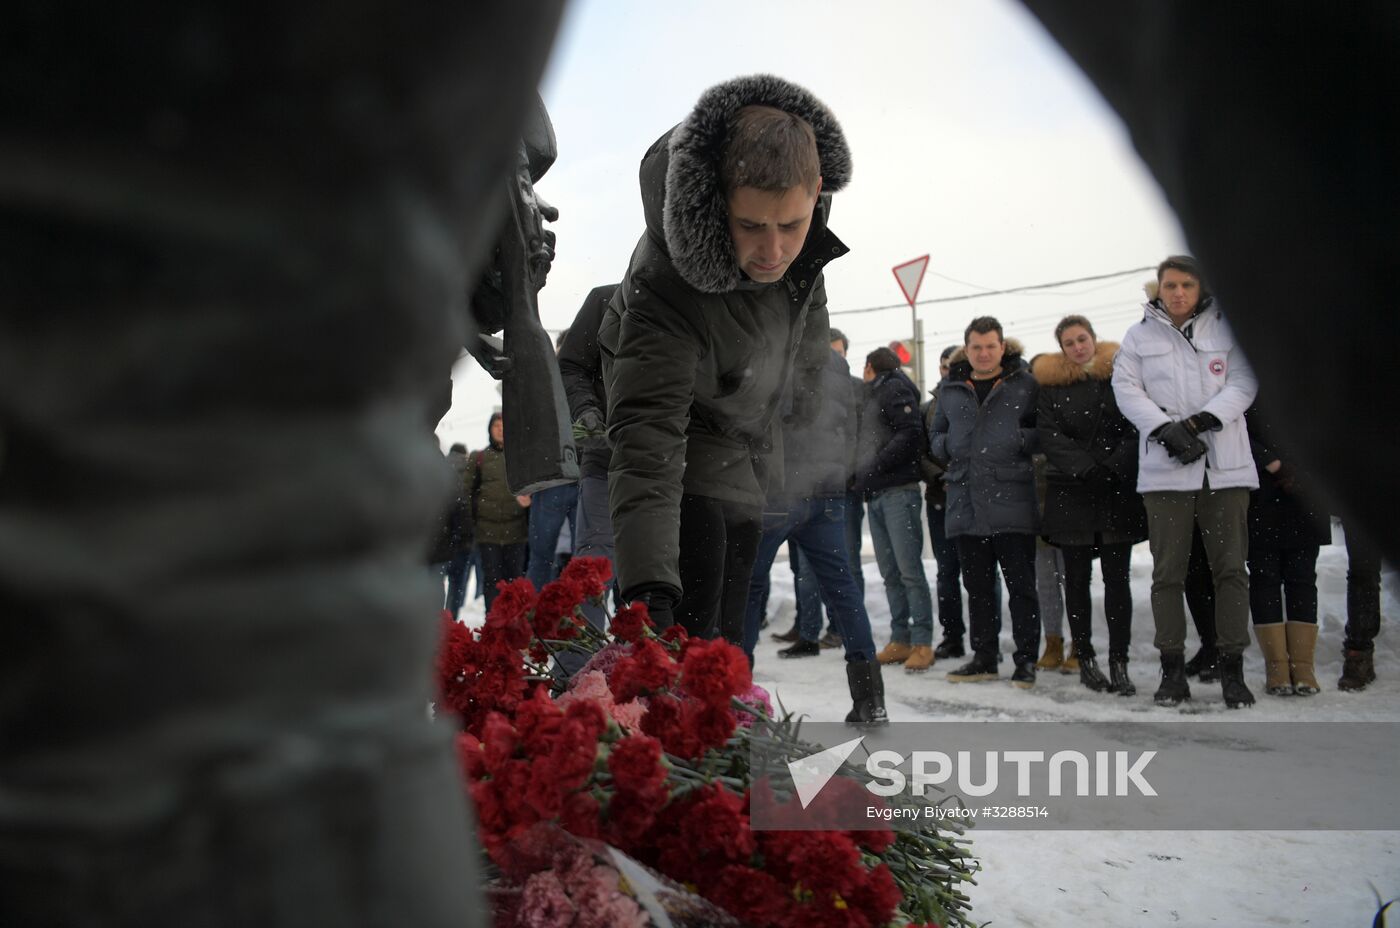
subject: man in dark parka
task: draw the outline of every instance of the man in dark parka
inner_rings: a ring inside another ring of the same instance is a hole
[[[792,378],[795,416],[810,416],[830,348],[822,268],[848,250],[828,229],[829,194],[847,185],[852,167],[844,135],[830,111],[805,89],[773,76],[761,75],[730,80],[705,92],[688,118],[657,141],[643,158],[640,174],[646,228],[599,332],[608,402],[608,433],[611,444],[610,503],[616,537],[618,586],[624,598],[645,600],[660,626],[679,621],[692,633],[741,641],[745,601],[769,478],[781,474],[780,440],[774,425],[784,389]]]

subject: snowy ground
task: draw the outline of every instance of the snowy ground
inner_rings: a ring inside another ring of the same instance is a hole
[[[992,925],[1043,928],[1095,926],[1223,925],[1238,926],[1370,926],[1376,907],[1373,885],[1386,900],[1400,895],[1400,832],[1252,831],[1023,832],[975,830],[972,847],[984,868],[971,892],[974,917]],[[955,662],[940,661],[925,675],[885,672],[888,710],[893,721],[1010,720],[1153,721],[1176,715],[1189,725],[1194,714],[1223,719],[1226,714],[1217,685],[1193,684],[1190,708],[1162,709],[1150,701],[1158,679],[1149,602],[1151,559],[1145,543],[1135,550],[1132,568],[1135,626],[1130,668],[1139,693],[1132,699],[1090,692],[1074,677],[1042,672],[1033,691],[1012,688],[1008,657],[1000,682],[955,685],[943,679]],[[1378,681],[1361,693],[1338,692],[1345,607],[1346,553],[1338,530],[1335,545],[1323,549],[1318,564],[1320,632],[1317,673],[1324,692],[1307,699],[1269,697],[1262,692],[1263,668],[1256,647],[1246,653],[1246,679],[1258,701],[1254,709],[1228,713],[1231,720],[1400,721],[1400,576],[1384,574],[1382,633],[1375,644]],[[764,633],[756,654],[755,681],[777,695],[787,708],[818,721],[840,721],[849,708],[841,655],[835,651],[796,661],[778,659],[769,632],[784,630],[790,622],[776,620]],[[889,613],[868,535],[865,541],[867,603],[878,647],[889,640]],[[769,614],[791,614],[792,577],[781,554],[774,569]],[[1096,645],[1106,653],[1101,596],[1095,596]],[[1009,620],[1003,621],[1002,652],[1012,652]],[[1393,795],[1355,798],[1358,803],[1396,803]],[[472,600],[463,614],[479,621],[480,600]],[[932,580],[935,568],[930,557],[924,568]]]

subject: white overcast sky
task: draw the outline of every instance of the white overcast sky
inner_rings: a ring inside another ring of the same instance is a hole
[[[851,338],[854,366],[873,348],[910,334],[909,308],[845,315],[841,311],[903,301],[891,267],[926,253],[932,256],[919,300],[1102,274],[1147,266],[1186,248],[1178,224],[1116,117],[1081,73],[1024,8],[1006,0],[870,0],[859,6],[822,0],[714,0],[666,3],[638,0],[571,0],[541,89],[556,129],[560,157],[537,189],[560,210],[557,259],[540,299],[542,321],[552,331],[568,325],[591,287],[620,280],[643,225],[636,169],[647,146],[686,115],[705,88],[734,76],[768,71],[805,86],[828,105],[842,124],[853,154],[853,181],[834,201],[830,228],[853,250],[826,270],[832,322]],[[1052,327],[1065,313],[1082,312],[1094,322],[1101,338],[1117,340],[1138,316],[1146,272],[1092,284],[919,307],[930,352],[957,341],[973,315],[994,314],[1032,352],[1053,349]],[[501,402],[494,382],[468,360],[455,370],[454,406],[438,429],[441,439],[481,447],[490,411]]]

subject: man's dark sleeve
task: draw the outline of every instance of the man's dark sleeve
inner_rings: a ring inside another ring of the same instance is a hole
[[[613,284],[595,288],[590,291],[571,324],[560,348],[558,360],[571,418],[576,421],[586,410],[593,409],[601,416],[605,413],[606,404],[598,333],[605,313],[618,285]]]

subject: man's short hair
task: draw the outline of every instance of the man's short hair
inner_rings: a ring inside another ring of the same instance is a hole
[[[450,452],[465,454],[467,450],[466,446],[461,443],[455,443],[450,447]]]
[[[767,192],[781,193],[800,185],[810,192],[815,191],[821,174],[820,161],[814,132],[810,124],[799,116],[771,106],[749,105],[739,110],[730,126],[720,164],[720,177],[726,197],[741,187],[750,187]]]
[[[1076,314],[1072,314],[1064,317],[1055,327],[1054,336],[1057,344],[1061,344],[1062,334],[1069,328],[1078,326],[1086,329],[1091,338],[1097,341],[1097,336],[1091,323],[1086,317]]]
[[[968,343],[971,333],[986,334],[993,331],[997,333],[999,341],[1005,341],[1002,325],[995,317],[987,316],[981,316],[973,319],[964,331],[964,346]]]
[[[850,343],[848,337],[840,330],[836,328],[830,328],[830,342],[841,342],[843,346],[843,351],[849,351]]]
[[[962,346],[954,345],[949,345],[943,349],[940,355],[940,364],[947,361],[951,356],[955,352]]]
[[[887,347],[880,347],[867,354],[866,362],[877,374],[898,369],[900,365],[897,355]]]
[[[1158,266],[1156,276],[1157,283],[1160,284],[1164,272],[1170,268],[1192,276],[1198,281],[1200,290],[1200,305],[1204,304],[1206,300],[1212,293],[1205,278],[1201,272],[1198,261],[1192,256],[1186,255],[1172,255],[1163,260]]]

